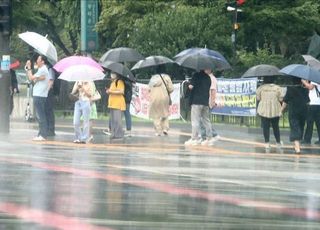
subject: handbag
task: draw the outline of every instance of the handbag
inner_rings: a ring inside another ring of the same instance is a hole
[[[79,100],[79,93],[78,92],[76,93],[70,93],[69,96],[68,95],[70,101],[75,102],[78,100]]]
[[[96,101],[101,99],[101,95],[100,94],[96,89],[95,92],[93,96],[91,97],[91,101]]]
[[[169,98],[169,105],[172,105],[172,100],[167,86],[161,74],[159,74],[164,84],[168,94]]]

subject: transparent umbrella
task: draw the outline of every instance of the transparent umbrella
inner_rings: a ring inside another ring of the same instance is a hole
[[[103,54],[104,55],[100,58],[99,62],[102,63],[106,61],[117,62],[135,62],[144,59],[144,55],[143,57],[139,52],[134,49],[126,47],[120,47],[118,48],[110,49],[110,50]]]
[[[269,76],[273,76],[284,75],[278,71],[281,70],[277,67],[272,65],[263,64],[259,64],[261,65],[257,65],[250,68],[242,75],[243,78],[248,77],[260,77]]]
[[[49,62],[52,64],[54,64],[56,63],[58,59],[57,56],[57,52],[55,46],[48,40],[46,36],[43,36],[37,33],[33,32],[26,32],[18,34],[19,38],[20,38],[24,41],[29,45],[34,48],[37,52],[47,57]]]

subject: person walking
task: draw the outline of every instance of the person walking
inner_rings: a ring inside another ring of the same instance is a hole
[[[259,102],[257,110],[257,114],[261,117],[261,120],[265,145],[265,149],[270,149],[270,124],[273,129],[273,133],[276,140],[277,146],[279,149],[283,145],[280,136],[279,121],[281,114],[281,104],[283,97],[283,92],[282,88],[274,83],[274,77],[270,76],[264,78],[264,84],[259,87],[256,92],[257,101]]]
[[[191,115],[192,135],[190,139],[184,143],[186,145],[199,145],[197,144],[207,145],[212,144],[212,130],[211,128],[209,106],[212,107],[214,100],[210,92],[211,86],[211,79],[209,75],[212,73],[212,69],[206,69],[195,73],[192,78],[189,86],[188,87],[191,92],[190,100],[191,108]],[[202,141],[200,137],[199,139],[200,126],[201,121],[206,130],[206,140]]]
[[[174,90],[172,82],[170,76],[166,74],[158,72],[160,73],[152,76],[150,80],[148,85],[150,94],[149,113],[148,112],[149,118],[153,120],[154,127],[156,136],[168,135],[169,127],[169,116],[170,114],[169,109],[171,100],[170,95]]]
[[[48,63],[46,57],[42,55],[39,55],[36,61],[36,65],[38,66],[38,70],[34,75],[32,72],[31,60],[27,60],[25,67],[27,74],[28,79],[34,83],[33,92],[33,100],[37,118],[39,125],[39,131],[37,136],[33,138],[33,141],[45,141],[47,137],[47,133],[48,127],[46,116],[45,107],[49,89],[49,73],[48,69],[46,65]]]
[[[289,114],[290,136],[290,141],[294,143],[294,147],[295,153],[299,154],[301,152],[300,145],[300,141],[302,140],[305,123],[307,116],[307,104],[309,101],[308,90],[302,86],[301,79],[292,77],[293,86],[288,86],[285,96],[284,96],[281,110],[282,114],[289,104],[289,108],[288,110]]]
[[[73,122],[75,134],[75,138],[73,142],[76,143],[87,143],[88,139],[89,139],[90,125],[89,119],[90,119],[91,108],[90,103],[90,99],[92,95],[93,90],[92,90],[94,82],[90,81],[77,81],[74,85],[71,94],[76,95],[78,95],[78,99],[75,103],[74,108],[74,113]],[[81,128],[81,121],[80,119],[82,115],[83,122],[83,126]]]
[[[318,139],[314,144],[320,144],[320,93],[319,88],[320,90],[320,85],[314,82],[309,82],[305,80],[302,80],[303,85],[309,90],[309,96],[310,102],[308,106],[307,124],[304,136],[302,143],[309,144],[311,144],[311,141],[313,133],[313,127],[314,123],[316,124]]]
[[[110,86],[111,87],[106,89],[106,92],[109,96],[108,103],[108,107],[110,111],[110,116],[109,123],[111,135],[110,138],[113,139],[120,139],[124,137],[124,132],[122,126],[122,114],[126,109],[126,107],[124,95],[124,90],[125,88],[124,81],[120,79],[120,76],[116,73],[111,72],[111,79],[112,81]]]

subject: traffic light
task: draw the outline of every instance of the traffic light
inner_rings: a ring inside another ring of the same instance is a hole
[[[11,0],[0,0],[0,33],[2,33],[4,35],[9,35],[11,32]]]
[[[238,6],[239,6],[243,5],[246,1],[247,0],[236,0],[237,7]]]

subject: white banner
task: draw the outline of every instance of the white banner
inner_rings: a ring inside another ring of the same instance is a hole
[[[149,119],[148,114],[149,104],[150,98],[149,94],[148,85],[146,84],[136,83],[134,88],[133,90],[133,94],[130,109],[130,113],[134,116],[141,118]],[[172,104],[169,109],[170,109],[170,114],[169,119],[179,119],[180,117],[180,84],[174,84],[174,90],[171,94]]]

